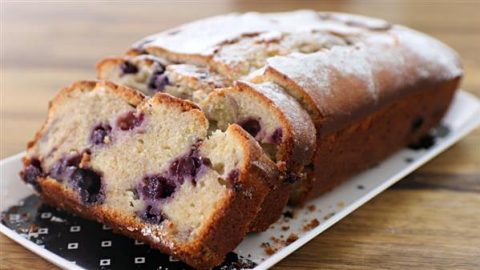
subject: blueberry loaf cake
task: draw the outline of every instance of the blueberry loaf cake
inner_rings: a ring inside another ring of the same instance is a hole
[[[376,19],[354,15],[303,10],[294,12],[232,14],[204,19],[150,36],[138,42],[123,56],[106,58],[97,64],[97,81],[78,82],[60,92],[51,104],[47,121],[30,144],[24,161],[23,180],[34,187],[48,203],[110,225],[117,231],[143,241],[198,268],[210,268],[220,263],[227,252],[232,251],[248,231],[263,231],[279,217],[287,201],[299,205],[326,192],[353,175],[377,163],[395,151],[419,139],[440,122],[452,99],[463,73],[458,57],[454,51],[435,39],[405,27]]]
[[[272,182],[279,178],[276,165],[268,158],[255,140],[238,125],[229,125],[224,132],[218,130],[208,134],[209,124],[203,113],[192,103],[159,92],[149,99],[137,91],[108,82],[80,81],[61,91],[50,104],[48,119],[28,147],[27,155],[24,159],[25,169],[20,173],[25,182],[32,185],[48,203],[109,225],[116,231],[148,243],[152,246],[177,257],[197,268],[210,268],[222,262],[224,256],[238,245],[261,210],[261,206],[268,194]]]
[[[377,19],[347,14],[302,10],[293,12],[229,14],[197,21],[147,37],[136,43],[126,56],[110,58],[100,62],[96,69],[99,78],[108,79],[137,88],[149,94],[161,91],[198,103],[210,120],[222,129],[229,123],[237,123],[253,135],[276,162],[284,162],[289,170],[296,180],[290,198],[291,203],[300,204],[329,190],[354,174],[377,163],[395,151],[419,139],[440,121],[447,109],[458,86],[463,73],[457,54],[441,42],[414,30]],[[287,136],[287,125],[292,131],[292,140],[298,143],[291,149],[304,149],[303,159],[298,157],[298,151],[285,151],[284,140],[272,140],[275,136],[263,136],[270,130],[282,130],[282,136]],[[314,126],[314,143],[303,134]],[[158,63],[145,74],[138,72],[153,66],[145,60]],[[284,106],[283,115],[271,112]],[[289,100],[289,106],[278,100]]]

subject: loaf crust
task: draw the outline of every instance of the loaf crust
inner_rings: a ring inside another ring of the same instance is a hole
[[[329,191],[351,177],[365,169],[375,166],[385,158],[409,144],[417,142],[439,123],[446,112],[458,86],[459,80],[455,80],[450,82],[435,86],[427,87],[402,99],[393,102],[383,107],[363,118],[337,131],[318,138],[315,158],[313,162],[314,165],[307,170],[308,175],[305,181],[297,183],[290,197],[290,202],[295,205],[303,205],[309,200],[317,197]]]

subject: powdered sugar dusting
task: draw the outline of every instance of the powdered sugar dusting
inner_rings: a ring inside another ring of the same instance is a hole
[[[272,30],[272,23],[266,20],[256,13],[247,13],[245,14],[232,14],[221,16],[212,17],[207,19],[190,23],[176,28],[175,31],[163,32],[146,38],[145,40],[152,40],[144,46],[146,47],[159,47],[175,53],[208,55],[212,54],[219,44],[235,39],[242,35],[255,33]]]
[[[432,38],[404,27],[393,25],[383,20],[342,13],[319,13],[309,10],[300,10],[292,12],[262,14],[258,13],[232,14],[197,21],[147,38],[137,44],[146,49],[157,48],[186,61],[191,57],[200,55],[212,70],[231,80],[241,79],[246,80],[272,80],[285,87],[289,87],[284,78],[299,86],[294,89],[288,89],[293,96],[306,98],[309,109],[313,108],[315,116],[342,122],[341,118],[353,120],[352,116],[358,117],[375,109],[394,97],[409,94],[405,89],[416,89],[413,86],[423,81],[431,82],[448,80],[460,76],[462,71],[457,55],[449,48]]]
[[[456,54],[450,49],[441,43],[431,38],[404,27],[393,26],[389,31],[376,33],[367,32],[357,36],[354,46],[338,46],[311,54],[293,53],[289,55],[270,58],[265,73],[273,80],[285,86],[284,77],[269,76],[269,68],[281,74],[300,87],[311,97],[320,114],[327,118],[334,115],[358,115],[359,111],[367,112],[375,109],[386,100],[408,94],[404,89],[424,81],[434,82],[448,80],[461,76],[462,70]],[[299,89],[290,89],[291,92]]]
[[[255,39],[256,42],[272,42],[280,40],[283,36],[284,35],[282,32],[278,31],[271,31],[260,34]]]
[[[171,30],[149,36],[135,44],[134,47],[141,47],[147,49],[153,47],[159,48],[171,53],[185,55],[193,55],[210,56],[223,44],[230,42],[243,36],[266,33],[265,35],[277,35],[280,33],[315,30],[332,32],[344,34],[351,34],[360,33],[361,30],[358,25],[348,25],[341,21],[329,20],[323,20],[316,11],[308,10],[298,10],[298,11],[279,13],[270,13],[262,14],[254,12],[239,14],[236,13],[208,18],[183,25]]]
[[[364,53],[366,47],[360,46],[355,48],[347,47],[333,47],[331,50],[321,51],[311,54],[293,53],[284,57],[275,57],[268,60],[268,65],[286,76],[307,92],[311,96],[322,115],[348,114],[358,106],[363,106],[366,104],[356,104],[358,101],[371,103],[377,101],[378,93],[373,80],[371,64]]]
[[[351,26],[355,26],[370,30],[374,30],[378,31],[383,30],[388,30],[391,26],[391,24],[385,21],[380,19],[367,17],[365,16],[348,14],[344,13],[319,13],[320,18],[326,21],[333,21],[340,22],[347,25]]]
[[[423,74],[424,78],[430,78],[434,76],[438,77],[440,79],[446,79],[459,76],[463,71],[457,53],[442,43],[437,40],[422,33],[400,26],[396,26],[392,31],[402,43],[406,52],[410,53],[414,57],[419,59],[418,61],[424,65],[417,65],[417,72]]]

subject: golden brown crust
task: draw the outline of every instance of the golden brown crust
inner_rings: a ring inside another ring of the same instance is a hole
[[[279,170],[275,170],[275,165],[272,160],[268,158],[256,141],[242,128],[235,124],[231,124],[227,130],[242,138],[246,142],[248,141],[250,156],[256,159],[251,159],[247,164],[251,165],[250,169],[256,173],[252,174],[264,183],[268,190],[267,194],[262,203],[259,211],[249,227],[249,231],[256,232],[265,231],[274,222],[279,218],[285,205],[287,204],[292,185],[283,181],[283,176],[281,175]]]
[[[108,66],[115,65],[119,65],[123,63],[127,58],[123,56],[110,56],[112,57],[108,57],[104,58],[96,63],[95,68],[95,69],[97,72],[97,78],[102,79],[106,79],[101,77],[100,75],[100,71],[105,69]]]
[[[412,94],[402,99],[397,100],[370,114],[364,118],[338,131],[318,139],[316,153],[314,159],[313,168],[309,173],[307,179],[299,183],[292,194],[290,202],[295,205],[302,205],[308,200],[314,198],[332,189],[350,177],[363,170],[376,164],[391,154],[408,144],[414,142],[428,133],[430,129],[438,124],[447,110],[459,83],[460,78],[432,86],[419,88]],[[421,122],[421,127],[412,128],[414,121]]]
[[[279,181],[275,186],[269,188],[269,192],[268,194],[262,203],[261,208],[256,217],[252,222],[249,227],[249,232],[259,232],[266,231],[270,226],[272,224],[279,219],[282,214],[284,208],[287,204],[289,200],[290,195],[292,191],[292,185],[289,183],[283,181]]]
[[[171,95],[159,92],[150,98],[149,102],[153,104],[158,104],[165,103],[178,106],[182,108],[182,111],[199,110],[201,109],[194,103],[190,101],[177,98]]]
[[[72,93],[77,91],[86,92],[95,91],[100,88],[104,88],[105,90],[116,94],[127,102],[134,107],[145,101],[146,97],[140,92],[125,86],[122,86],[109,81],[99,80],[85,80],[81,81],[77,81],[73,83],[69,86],[59,91],[57,95],[50,101],[49,114],[53,114],[55,112],[55,108],[56,104],[61,102],[63,99],[68,98]]]

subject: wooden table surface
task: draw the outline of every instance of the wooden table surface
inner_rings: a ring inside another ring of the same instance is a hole
[[[66,1],[39,4],[32,1],[2,1],[1,121],[1,158],[7,157],[22,150],[46,116],[47,103],[60,88],[75,80],[93,78],[95,62],[105,56],[120,54],[133,42],[146,35],[197,18],[234,11],[274,11],[309,8],[357,13],[379,17],[424,31],[444,41],[460,53],[466,72],[462,87],[480,97],[480,1],[418,1],[358,1],[197,1],[146,3],[85,4]],[[278,269],[480,269],[480,129],[477,129],[457,144],[347,217],[278,264]],[[52,269],[54,266],[0,234],[0,269]]]

